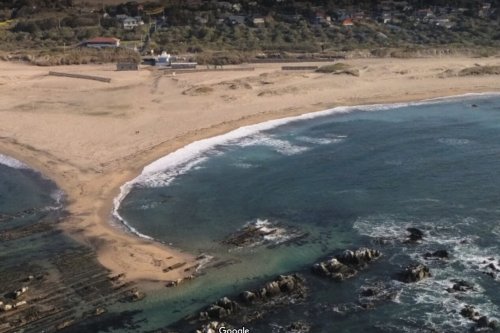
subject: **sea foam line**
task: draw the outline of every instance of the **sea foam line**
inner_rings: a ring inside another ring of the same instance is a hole
[[[500,96],[499,92],[486,92],[484,93],[469,93],[461,95],[428,99],[412,102],[384,104],[359,105],[355,106],[341,106],[330,109],[308,113],[300,115],[271,120],[256,124],[241,127],[224,134],[209,138],[193,142],[159,159],[144,167],[142,173],[137,177],[121,186],[119,195],[113,199],[114,205],[112,215],[115,219],[124,225],[129,231],[138,236],[150,240],[155,240],[151,237],[143,234],[133,227],[118,213],[122,202],[132,189],[134,185],[148,182],[148,180],[167,170],[174,170],[182,168],[184,172],[188,171],[190,165],[198,165],[197,161],[204,154],[218,146],[287,124],[294,122],[313,119],[336,114],[344,114],[355,111],[381,111],[413,106],[437,104],[457,100],[465,100],[479,97]]]
[[[29,167],[27,165],[20,161],[16,159],[6,155],[0,154],[0,164],[5,166],[17,169],[29,169]]]

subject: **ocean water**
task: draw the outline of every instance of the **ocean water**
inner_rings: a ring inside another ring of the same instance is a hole
[[[62,209],[63,203],[63,195],[53,182],[43,177],[23,163],[5,155],[0,154],[0,234],[27,228],[47,219],[52,220],[57,219]],[[12,265],[17,265],[21,263],[34,263],[38,260],[43,260],[47,253],[46,251],[53,252],[59,250],[57,242],[49,243],[38,237],[29,237],[21,239],[0,241],[0,266],[3,270]]]
[[[431,332],[468,332],[474,324],[458,314],[465,304],[474,305],[481,314],[498,319],[500,307],[499,277],[484,275],[486,263],[494,262],[498,267],[500,256],[500,97],[496,95],[474,95],[419,103],[343,108],[243,128],[224,136],[195,143],[146,167],[142,175],[122,188],[122,194],[116,201],[116,216],[136,233],[196,254],[206,254],[231,264],[206,270],[203,275],[176,288],[166,288],[136,304],[116,305],[115,312],[139,308],[143,311],[135,319],[143,332],[168,326],[225,295],[237,295],[240,291],[258,286],[282,273],[301,272],[311,285],[307,302],[280,309],[251,326],[251,332],[280,332],[291,321],[302,320],[312,324],[312,332]],[[312,276],[309,272],[313,263],[341,249],[365,247],[378,248],[383,254],[382,258],[354,278],[340,284]],[[271,236],[252,246],[237,247],[225,245],[222,241],[246,226],[263,224],[284,229],[282,234]],[[384,302],[369,310],[352,310],[349,305],[357,303],[360,287],[379,282],[398,292],[395,300]],[[394,280],[394,275],[410,262],[422,262],[430,267],[433,277],[414,284],[403,284]],[[464,279],[474,284],[476,290],[466,293],[450,293],[445,290],[453,285],[452,279]],[[416,244],[404,243],[407,227],[417,227],[425,232],[424,242]],[[423,253],[446,248],[450,254],[450,260],[424,260]],[[299,243],[282,243],[287,237],[286,230],[300,231],[309,235]],[[388,240],[384,245],[379,242],[380,237]]]

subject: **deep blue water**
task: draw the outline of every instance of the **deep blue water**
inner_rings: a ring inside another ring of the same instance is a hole
[[[389,108],[354,109],[349,112],[293,122],[221,144],[181,165],[142,179],[122,202],[119,214],[141,233],[190,252],[211,254],[216,257],[235,260],[236,264],[217,270],[209,270],[207,274],[179,288],[166,290],[150,297],[140,305],[145,319],[144,330],[165,326],[226,294],[230,295],[259,284],[281,273],[300,271],[307,275],[308,269],[313,262],[338,249],[372,246],[382,250],[384,257],[354,279],[338,284],[308,276],[315,283],[307,304],[291,307],[255,325],[252,332],[271,332],[294,317],[313,322],[313,332],[392,332],[430,330],[456,332],[467,331],[473,325],[457,313],[465,304],[473,304],[482,314],[498,318],[500,304],[499,279],[483,274],[485,263],[492,257],[498,265],[500,228],[500,98],[496,96],[472,97]],[[257,220],[266,220],[272,224],[296,228],[309,233],[306,244],[274,247],[261,246],[233,249],[220,243],[228,235]],[[356,301],[359,287],[380,280],[398,290],[398,299],[379,305],[373,310],[341,314],[334,311],[316,311],[317,307],[331,308],[338,304]],[[404,285],[392,280],[392,275],[412,261],[425,262],[431,269],[433,277],[413,285]],[[423,243],[414,245],[396,242],[381,246],[374,241],[377,237],[392,237],[403,240],[408,226],[418,227],[427,234]],[[455,277],[475,283],[476,291],[460,295],[446,292]],[[421,257],[425,252],[446,248],[452,256],[448,261],[426,261]]]

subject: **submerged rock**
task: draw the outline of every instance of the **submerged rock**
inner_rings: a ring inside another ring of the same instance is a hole
[[[476,310],[474,306],[470,305],[466,305],[465,307],[461,309],[460,314],[464,317],[471,320],[475,321],[479,317],[479,313]]]
[[[399,280],[406,283],[410,283],[417,282],[431,276],[430,270],[429,269],[426,265],[420,264],[412,264],[408,266],[403,270],[403,271],[398,274],[398,280]]]
[[[286,332],[289,333],[306,333],[310,331],[311,330],[311,326],[309,324],[302,321],[299,321],[292,323],[288,326],[287,325]]]
[[[449,258],[449,254],[448,251],[443,249],[444,250],[438,250],[431,253],[432,252],[428,252],[424,254],[424,258],[427,259],[447,259]]]
[[[146,297],[146,294],[136,289],[133,289],[129,291],[127,297],[126,296],[127,301],[132,302],[140,301]]]
[[[410,242],[416,242],[422,240],[424,236],[424,232],[419,229],[412,227],[406,229],[410,234],[409,233],[408,240]]]
[[[222,244],[237,247],[249,247],[261,245],[267,245],[271,244],[278,245],[304,239],[308,236],[308,234],[295,227],[288,226],[280,223],[273,222],[257,219],[259,220],[247,224],[241,229],[222,240]]]
[[[396,299],[399,293],[400,289],[395,286],[395,285],[381,281],[380,281],[367,285],[363,286],[360,290],[359,295],[359,303],[362,307],[367,308],[371,308],[378,304],[383,302],[392,301]]]
[[[476,322],[476,328],[478,328],[482,330],[484,328],[496,329],[498,326],[498,322],[495,320],[491,320],[486,316],[482,315],[477,311],[473,305],[466,305],[461,309],[460,314],[464,317],[472,321]]]
[[[362,248],[354,251],[347,250],[331,259],[317,263],[312,266],[312,271],[317,274],[323,276],[328,277],[336,281],[342,281],[356,275],[358,271],[366,267],[368,263],[379,258],[382,254],[377,250]]]
[[[475,289],[473,284],[469,282],[462,280],[452,280],[454,283],[452,287],[447,289],[447,291],[451,293],[454,292],[464,292],[471,291]]]

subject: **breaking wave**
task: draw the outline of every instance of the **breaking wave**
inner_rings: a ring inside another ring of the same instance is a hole
[[[17,169],[30,169],[27,165],[18,160],[6,155],[0,154],[0,164],[5,166]]]

